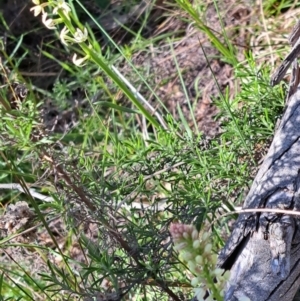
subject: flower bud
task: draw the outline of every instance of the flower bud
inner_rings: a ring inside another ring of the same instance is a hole
[[[204,232],[202,236],[202,240],[205,241],[210,237],[208,236],[210,236],[208,232]]]
[[[197,255],[195,259],[195,260],[198,264],[202,264],[203,262],[203,257],[201,255]]]
[[[193,248],[195,249],[199,249],[200,245],[200,241],[198,240],[197,240],[193,242]]]
[[[193,258],[193,255],[189,252],[187,251],[182,254],[182,259],[187,262]]]
[[[174,246],[174,248],[175,250],[180,251],[186,248],[187,247],[187,243],[186,242],[182,242],[177,244]]]
[[[194,241],[198,240],[199,236],[199,234],[197,230],[195,228],[192,232],[192,240]]]
[[[204,253],[210,254],[209,253],[211,252],[212,248],[212,244],[208,243],[208,245],[207,243],[204,249]]]
[[[216,268],[213,272],[216,277],[217,275],[217,277],[222,275],[224,271],[224,269],[218,268]]]
[[[211,254],[210,259],[211,257],[211,262],[214,264],[216,264],[217,260],[217,254]]]
[[[183,232],[183,235],[182,236],[186,239],[188,239],[189,238],[189,234],[187,232]]]
[[[193,262],[195,261],[190,260],[190,262],[189,260],[187,264],[191,272],[194,272],[196,267],[195,263]]]

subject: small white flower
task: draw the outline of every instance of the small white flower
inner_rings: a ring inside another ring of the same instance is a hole
[[[81,43],[87,40],[88,34],[88,32],[86,28],[84,28],[84,31],[82,31],[78,28],[77,27],[75,34],[74,33],[74,38],[77,43]]]
[[[89,59],[89,56],[88,55],[84,56],[86,57],[80,58],[77,59],[77,55],[76,52],[73,56],[72,61],[76,66],[81,67],[85,65],[84,62]]]
[[[60,34],[60,39],[62,43],[68,46],[69,43],[81,43],[86,41],[87,39],[88,33],[86,28],[84,28],[84,31],[82,31],[78,28],[77,27],[76,31],[73,36],[75,37],[72,37],[67,34],[70,32],[66,26],[62,29],[62,30]]]
[[[68,44],[70,41],[70,37],[67,35],[69,32],[68,28],[65,25],[64,27],[61,31],[59,37],[60,35],[60,39],[63,44],[67,46],[68,46]]]
[[[68,16],[68,15],[71,11],[71,9],[68,3],[65,2],[65,0],[57,0],[56,3],[56,5],[54,9],[53,10],[53,14],[57,14],[59,9],[61,9],[66,16]]]
[[[45,8],[48,4],[47,2],[45,3],[40,4],[40,0],[32,0],[33,4],[35,4],[35,6],[31,8],[30,7],[30,11],[33,11],[35,17],[39,15],[40,13],[44,13],[44,6]]]
[[[45,11],[42,16],[42,21],[44,24],[48,29],[53,29],[57,28],[55,26],[55,21],[51,18],[47,19],[48,14]]]
[[[35,6],[31,8],[30,7],[30,11],[33,11],[35,17],[38,16],[42,11],[43,13],[43,9],[40,5],[36,5],[38,6]]]

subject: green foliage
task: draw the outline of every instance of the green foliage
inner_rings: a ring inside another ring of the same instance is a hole
[[[299,8],[299,4],[297,2],[288,0],[289,1],[283,0],[279,0],[281,1],[275,0],[270,0],[266,1],[263,1],[263,6],[267,16],[277,16],[281,14],[282,12],[286,11],[291,8],[295,8],[298,6]]]

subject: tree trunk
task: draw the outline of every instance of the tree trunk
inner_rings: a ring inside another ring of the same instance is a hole
[[[232,272],[227,285],[225,299],[226,301],[243,300],[242,296],[254,301],[287,301],[293,299],[300,285],[300,216],[292,214],[300,211],[300,87],[296,87],[288,100],[287,106],[279,127],[276,132],[268,153],[260,169],[246,198],[243,208],[252,209],[254,211],[240,214],[236,222],[233,232],[219,256],[218,265]],[[291,212],[281,213],[275,212],[271,209],[289,210]],[[265,208],[267,212],[256,212],[256,208]]]

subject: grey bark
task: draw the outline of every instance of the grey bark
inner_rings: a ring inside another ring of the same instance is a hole
[[[236,222],[233,232],[219,256],[218,265],[232,272],[227,285],[224,300],[229,301],[243,300],[243,296],[255,301],[292,301],[300,285],[300,217],[295,215],[270,212],[254,212],[257,208],[290,210],[300,212],[300,102],[299,69],[297,62],[298,51],[300,51],[300,40],[293,39],[292,47],[293,55],[289,54],[283,64],[284,66],[293,64],[293,71],[286,109],[264,162],[261,167],[246,198],[243,208],[253,209],[253,212],[240,214]],[[287,68],[281,68],[271,82],[278,83],[278,79],[283,77],[282,72],[286,72]],[[287,61],[292,58],[292,62]]]

